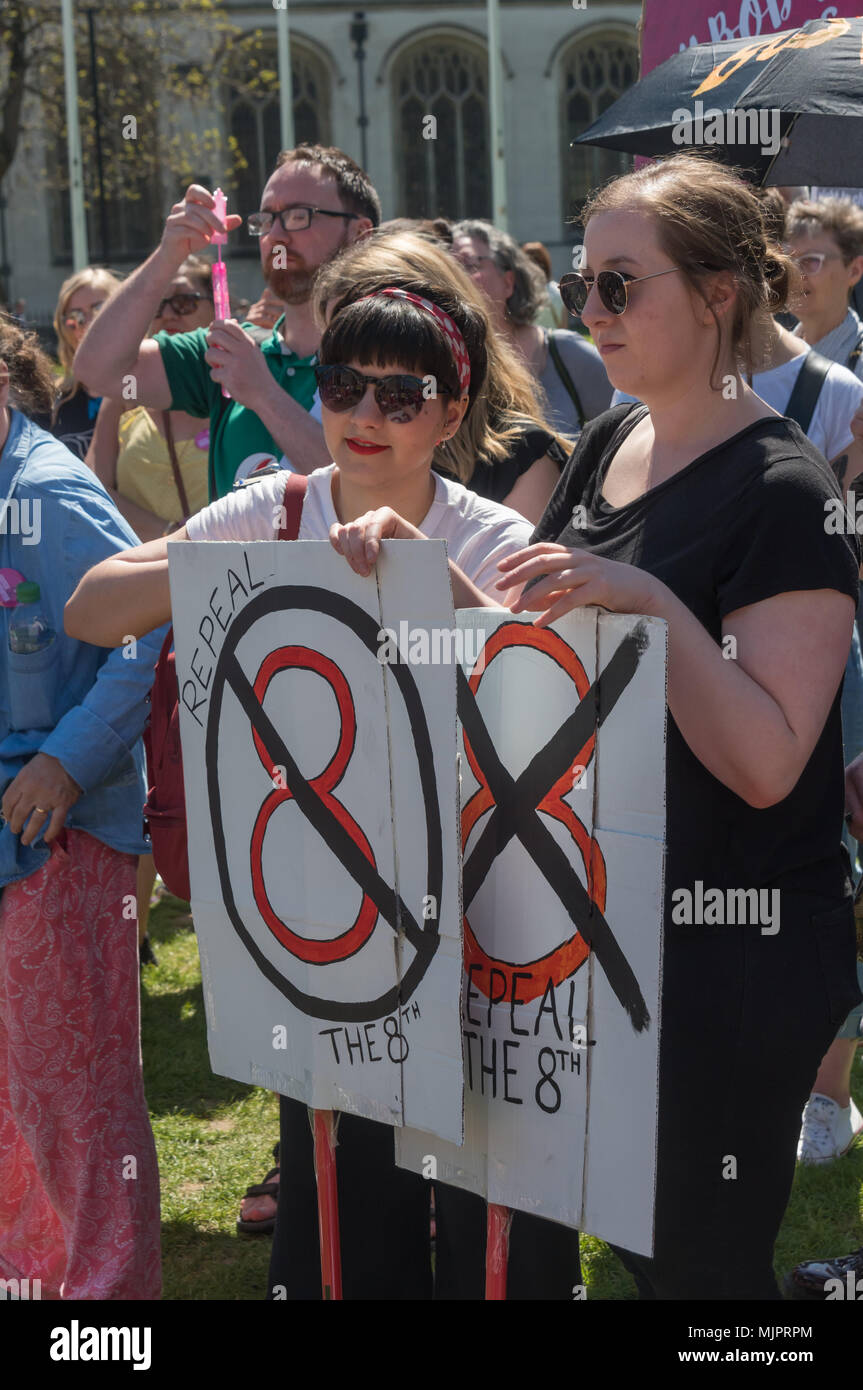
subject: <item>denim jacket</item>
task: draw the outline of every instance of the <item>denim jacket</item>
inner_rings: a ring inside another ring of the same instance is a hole
[[[11,408],[9,436],[0,456],[0,587],[16,582],[1,571],[12,569],[40,586],[39,611],[57,635],[43,651],[25,655],[10,651],[9,631],[16,609],[0,606],[0,650],[3,656],[0,683],[0,795],[29,759],[39,751],[57,758],[84,793],[67,813],[65,825],[80,829],[118,850],[139,854],[151,848],[143,836],[142,809],[146,794],[141,736],[149,709],[147,699],[166,626],[114,651],[68,637],[63,630],[64,605],[87,570],[106,557],[139,543],[93,472],[54,437]],[[29,876],[44,864],[51,853],[40,836],[27,848],[3,821],[0,831],[0,885]]]

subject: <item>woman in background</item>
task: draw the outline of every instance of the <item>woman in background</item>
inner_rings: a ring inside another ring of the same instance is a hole
[[[52,367],[32,336],[0,318],[0,496],[29,506],[40,519],[39,545],[4,527],[0,539],[0,566],[8,585],[17,573],[17,602],[6,593],[0,613],[0,808],[0,1279],[40,1279],[42,1296],[74,1300],[155,1299],[160,1293],[159,1173],[141,1074],[137,942],[128,907],[134,893],[136,857],[142,850],[143,754],[140,740],[161,632],[143,637],[134,652],[106,653],[86,640],[71,639],[63,630],[63,605],[89,566],[134,544],[134,537],[88,468],[30,418],[52,406]]]
[[[87,267],[68,278],[61,287],[53,321],[58,343],[58,356],[63,372],[59,390],[50,410],[39,416],[37,423],[47,429],[80,459],[85,459],[92,438],[102,398],[90,396],[85,387],[74,377],[73,366],[74,355],[90,323],[121,282],[112,272],[100,267]]]
[[[453,228],[453,253],[489,301],[494,325],[519,354],[543,392],[543,413],[551,428],[575,438],[585,423],[609,407],[613,391],[597,349],[578,333],[541,327],[533,321],[546,293],[543,273],[512,238],[482,220],[456,222]]]
[[[105,398],[102,404],[86,460],[143,542],[176,529],[208,501],[207,469],[210,422],[179,411],[157,411],[125,401]],[[200,256],[189,256],[180,267],[150,326],[150,336],[161,330],[174,335],[210,326],[214,312],[210,262]]]

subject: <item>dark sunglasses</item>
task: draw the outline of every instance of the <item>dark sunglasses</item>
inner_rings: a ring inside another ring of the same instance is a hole
[[[157,318],[162,316],[166,305],[170,305],[174,313],[179,316],[186,316],[194,312],[199,301],[205,297],[202,293],[182,292],[161,299],[155,317]]]
[[[389,375],[381,377],[367,376],[348,366],[335,364],[314,367],[322,404],[332,412],[342,412],[355,408],[363,398],[369,385],[373,385],[376,404],[384,416],[398,423],[407,422],[396,417],[403,416],[409,420],[417,417],[429,397],[424,394],[424,379],[408,374]],[[448,386],[437,385],[436,393],[453,394]]]
[[[562,300],[571,314],[582,315],[590,292],[595,282],[602,306],[609,312],[618,316],[623,314],[628,306],[628,289],[631,284],[664,275],[682,269],[675,266],[663,271],[640,277],[633,277],[617,271],[602,271],[594,278],[586,277],[579,273],[570,273],[563,276],[559,282],[559,288]]]

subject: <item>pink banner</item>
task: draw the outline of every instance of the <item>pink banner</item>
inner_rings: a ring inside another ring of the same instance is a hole
[[[863,12],[863,0],[807,0],[728,0],[722,9],[718,0],[643,0],[641,76],[677,52],[690,45],[739,38],[767,38],[779,31],[793,29],[814,18],[853,17]]]

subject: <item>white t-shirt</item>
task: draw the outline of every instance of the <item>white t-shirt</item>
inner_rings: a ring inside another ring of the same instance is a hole
[[[494,587],[500,576],[497,561],[528,545],[534,525],[511,509],[481,497],[457,483],[432,473],[435,484],[435,498],[419,528],[426,537],[446,540],[448,556],[484,594],[502,603],[503,592]],[[278,515],[284,499],[285,479],[283,472],[263,476],[258,482],[227,494],[190,518],[185,527],[190,540],[225,541],[272,540],[278,533]],[[309,474],[299,530],[299,540],[328,540],[330,527],[339,521],[332,501],[332,485],[335,463]]]
[[[863,383],[850,371],[839,364],[834,363],[825,377],[807,433],[809,439],[828,461],[832,461],[854,441],[850,422],[863,400]],[[780,413],[785,412],[806,354],[802,353],[797,357],[768,371],[754,374],[752,378],[752,389],[769,405]]]
[[[832,462],[854,441],[850,422],[863,400],[863,382],[842,365],[833,363],[823,382],[809,427],[805,434],[828,461]],[[778,367],[753,375],[751,385],[756,394],[777,412],[783,414],[787,408],[805,356],[805,352]],[[613,406],[636,398],[616,390],[611,402]]]

